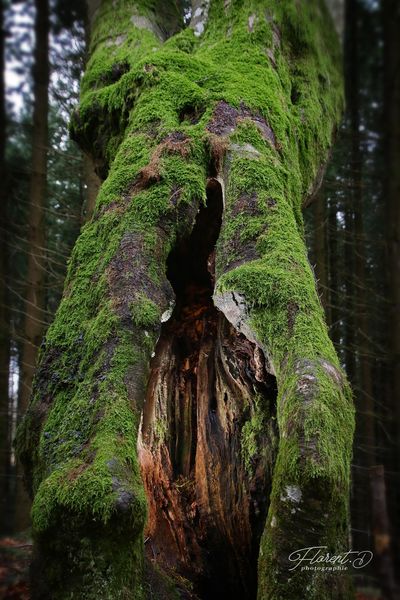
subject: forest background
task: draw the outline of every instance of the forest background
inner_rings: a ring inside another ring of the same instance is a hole
[[[333,341],[353,387],[357,417],[352,467],[351,520],[352,547],[374,550],[375,558],[369,569],[354,577],[359,598],[392,598],[395,571],[400,572],[400,313],[400,128],[400,9],[396,0],[346,0],[343,42],[347,108],[318,197],[305,211],[308,248]],[[3,1],[1,5],[0,80],[0,526],[0,597],[29,598],[26,581],[30,547],[29,528],[29,500],[23,488],[21,470],[15,458],[13,444],[16,428],[28,402],[38,347],[60,301],[68,258],[81,227],[91,215],[99,183],[91,165],[68,135],[69,117],[79,98],[79,81],[84,68],[87,25],[83,2],[50,1],[48,21],[40,22],[35,18],[37,1]]]

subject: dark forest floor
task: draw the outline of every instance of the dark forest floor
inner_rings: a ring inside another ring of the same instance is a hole
[[[30,596],[28,585],[29,575],[29,566],[32,548],[32,540],[24,536],[6,537],[0,538],[0,600],[29,600]]]
[[[26,536],[22,535],[21,536],[7,537],[0,538],[0,600],[30,600],[29,583],[29,566],[32,550],[32,540]],[[356,594],[355,600],[385,600],[380,594],[372,590],[359,590]]]

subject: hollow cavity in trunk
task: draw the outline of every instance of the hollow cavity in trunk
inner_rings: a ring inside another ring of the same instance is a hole
[[[266,372],[262,351],[236,330],[213,304],[215,248],[221,225],[223,206],[221,185],[214,179],[210,179],[207,189],[207,203],[200,208],[190,236],[180,240],[168,258],[167,273],[176,295],[176,305],[171,318],[163,326],[152,363],[144,411],[139,445],[141,468],[149,505],[149,515],[146,532],[146,553],[165,569],[176,571],[192,581],[199,596],[207,600],[224,597],[243,600],[255,598],[257,581],[257,561],[259,542],[266,518],[277,439],[275,421],[276,379]]]

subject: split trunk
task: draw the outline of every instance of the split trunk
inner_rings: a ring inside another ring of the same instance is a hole
[[[39,598],[171,598],[175,597],[289,599],[308,598],[345,598],[349,590],[346,577],[295,568],[293,552],[317,544],[336,554],[347,547],[349,467],[353,427],[353,411],[349,389],[330,341],[304,243],[301,207],[312,198],[342,110],[342,81],[338,45],[327,10],[318,0],[301,6],[296,1],[194,2],[190,26],[185,27],[176,2],[101,1],[92,3],[91,55],[82,85],[81,105],[72,122],[73,135],[92,158],[103,181],[91,221],[85,226],[73,252],[63,299],[41,354],[31,405],[18,434],[18,445],[34,498],[35,574],[33,593]]]

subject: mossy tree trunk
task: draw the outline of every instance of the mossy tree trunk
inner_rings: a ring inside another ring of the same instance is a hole
[[[72,134],[93,158],[103,182],[91,221],[85,226],[72,255],[63,299],[42,351],[31,404],[17,439],[33,496],[33,524],[36,547],[34,591],[37,597],[127,598],[170,597],[184,584],[172,584],[178,573],[193,583],[199,597],[299,599],[307,589],[307,598],[345,598],[348,580],[316,571],[293,570],[289,555],[301,547],[322,546],[335,553],[347,548],[349,468],[353,427],[353,411],[349,389],[328,336],[304,242],[301,208],[313,194],[343,108],[339,48],[325,6],[317,0],[300,7],[294,0],[241,2],[217,0],[194,3],[190,27],[185,27],[176,2],[100,1],[92,4],[91,54],[82,86],[81,104],[72,121]],[[170,588],[161,572],[173,574]]]

